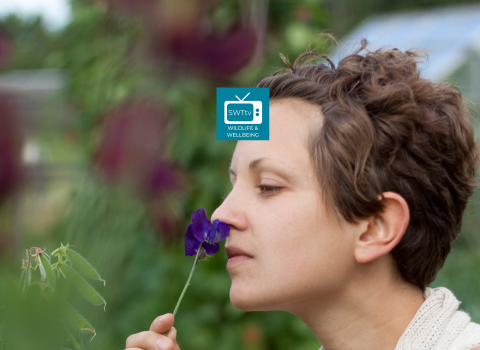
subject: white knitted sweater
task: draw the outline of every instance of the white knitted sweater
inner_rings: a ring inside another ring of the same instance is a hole
[[[456,298],[451,291],[444,287],[440,287],[433,289],[427,287],[424,293],[425,300],[400,338],[394,350],[469,350],[480,346],[480,325],[472,322],[470,316],[465,312],[458,309],[460,303]],[[325,350],[322,345],[321,350]]]

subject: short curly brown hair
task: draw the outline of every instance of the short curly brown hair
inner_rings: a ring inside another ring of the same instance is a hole
[[[404,197],[410,209],[410,222],[402,239],[391,252],[404,279],[424,290],[436,277],[461,229],[463,212],[477,184],[475,175],[479,162],[479,145],[475,140],[469,112],[459,89],[449,83],[437,83],[421,78],[418,65],[425,56],[424,51],[382,48],[375,51],[367,51],[367,42],[364,38],[359,49],[339,61],[337,68],[326,55],[310,51],[299,55],[293,65],[280,53],[288,67],[260,80],[256,87],[269,87],[270,99],[297,98],[321,106],[324,115],[322,126],[311,132],[309,146],[326,207],[332,209],[338,218],[342,217],[349,222],[356,223],[356,218],[366,218],[384,209],[379,199],[384,191],[393,191]],[[320,56],[330,63],[298,64],[306,56],[314,59]],[[287,74],[276,75],[284,70]],[[365,49],[366,55],[360,54]]]

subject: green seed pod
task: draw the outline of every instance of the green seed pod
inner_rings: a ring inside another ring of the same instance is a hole
[[[95,280],[103,281],[105,286],[105,280],[101,279],[101,277],[94,267],[83,257],[78,253],[72,249],[68,248],[66,252],[67,257],[74,265],[79,271],[81,273],[86,277]]]
[[[26,286],[28,286],[31,282],[31,268],[29,267],[27,267],[26,282]]]
[[[67,265],[62,265],[60,269],[63,273],[68,281],[73,284],[74,287],[90,302],[95,305],[99,305],[104,304],[106,307],[106,302],[102,296],[86,281],[77,273],[74,269]]]
[[[65,314],[65,321],[72,327],[78,331],[94,333],[95,337],[96,332],[93,326],[74,308],[65,300],[63,298],[59,298],[59,302]]]
[[[41,271],[43,270],[47,278],[47,281],[53,289],[56,285],[56,278],[52,267],[50,263],[44,255],[45,254],[39,254],[39,259]]]

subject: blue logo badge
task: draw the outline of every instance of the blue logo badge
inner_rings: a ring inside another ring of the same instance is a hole
[[[234,88],[217,88],[217,140],[269,140],[269,88],[244,87]]]

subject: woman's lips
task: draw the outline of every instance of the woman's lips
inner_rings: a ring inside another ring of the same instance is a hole
[[[242,263],[243,262],[253,259],[253,257],[245,255],[236,255],[228,259],[228,261],[226,267],[229,268],[233,266],[235,266]]]
[[[253,257],[249,255],[250,254],[239,247],[230,244],[225,246],[226,254],[228,258],[227,267],[228,268],[235,266],[243,262],[244,262],[254,258]]]

